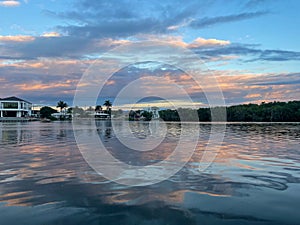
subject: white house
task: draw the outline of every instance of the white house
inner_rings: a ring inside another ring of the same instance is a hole
[[[105,119],[109,119],[110,117],[110,115],[101,111],[97,111],[94,113],[94,117],[96,118]]]
[[[66,118],[72,118],[72,114],[70,113],[68,113],[64,111],[61,112],[53,113],[50,115],[54,117],[57,119],[59,119],[63,117]]]
[[[25,100],[12,96],[14,97],[0,98],[0,117],[24,117],[31,116],[32,105],[33,104]]]

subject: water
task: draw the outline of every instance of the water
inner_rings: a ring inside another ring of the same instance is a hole
[[[300,124],[227,124],[225,137],[219,153],[210,167],[202,173],[198,171],[199,161],[203,154],[203,148],[207,142],[211,126],[207,124],[200,124],[200,140],[192,158],[184,168],[169,179],[159,183],[144,187],[128,187],[108,180],[98,175],[84,160],[76,144],[71,122],[58,122],[48,123],[32,122],[30,123],[0,123],[0,224],[38,224],[150,224],[300,224],[300,153],[299,149],[300,131]],[[112,149],[112,154],[127,163],[146,165],[156,161],[164,160],[174,147],[180,134],[180,124],[170,123],[168,127],[167,141],[155,152],[130,152],[119,147]],[[97,125],[99,130],[81,132],[97,132],[105,144],[111,146],[120,146],[112,129],[107,121],[100,121]],[[147,128],[135,132],[135,126],[145,126],[133,123],[133,133],[141,138],[147,135]]]

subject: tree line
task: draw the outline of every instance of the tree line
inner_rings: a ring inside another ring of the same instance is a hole
[[[300,122],[300,101],[278,102],[277,101],[268,103],[263,102],[260,104],[247,104],[237,105],[225,107],[201,108],[197,110],[186,108],[179,108],[178,110],[174,110],[168,109],[159,111],[160,118],[166,121],[197,121],[210,122],[213,114],[214,121],[246,122]],[[218,111],[226,112],[226,118],[218,117]]]
[[[213,114],[214,121],[244,122],[300,122],[300,101],[279,102],[275,101],[275,102],[256,104],[244,104],[225,107],[199,108],[198,110],[187,108],[180,108],[176,110],[166,109],[158,112],[161,119],[168,121],[197,121],[210,122]],[[97,111],[102,111],[106,113],[113,114],[117,117],[123,114],[122,110],[114,111],[111,110],[111,102],[107,101],[102,105],[106,108],[104,109],[99,105],[94,108],[91,107],[85,110],[79,107],[73,107],[67,108],[68,106],[65,102],[59,101],[57,105],[61,112],[66,109],[66,113],[72,113],[84,117],[88,116],[91,113]],[[137,111],[135,112],[129,112],[129,120],[138,120],[135,118],[143,116],[146,120],[151,120],[152,114],[146,111]],[[58,111],[54,109],[46,106],[41,108],[40,115],[43,118],[52,118],[51,114],[52,114]],[[226,116],[222,117],[223,113]]]
[[[66,115],[68,115],[72,114],[81,117],[89,117],[92,113],[97,112],[101,112],[109,114],[110,116],[113,114],[118,115],[123,113],[118,110],[117,112],[113,112],[112,109],[112,105],[111,101],[107,100],[103,103],[103,107],[100,105],[98,105],[94,108],[90,106],[89,108],[85,109],[82,108],[77,106],[73,107],[69,107],[67,103],[63,101],[59,101],[56,106],[56,108],[59,108],[62,114],[60,119],[63,120]],[[49,119],[53,120],[57,119],[52,116],[53,113],[57,113],[58,111],[49,106],[45,106],[40,109],[40,117]]]

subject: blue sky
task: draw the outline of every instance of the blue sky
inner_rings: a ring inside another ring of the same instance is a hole
[[[0,2],[0,84],[0,98],[13,95],[25,98],[37,104],[53,105],[59,100],[64,100],[71,104],[79,80],[95,58],[117,46],[147,40],[153,41],[160,40],[189,49],[199,56],[216,77],[224,94],[226,104],[235,104],[268,101],[284,101],[300,99],[300,47],[299,43],[300,29],[300,2],[296,0],[285,1],[275,0],[243,0],[229,1],[225,0],[185,1],[135,1],[73,0],[60,1],[56,0],[45,1],[39,0],[1,1]],[[170,79],[170,74],[187,87],[191,87],[183,73],[171,69],[157,70],[141,68],[137,66],[133,72],[141,77],[153,75]],[[187,91],[199,105],[205,102],[201,91],[191,88]],[[110,89],[119,90],[125,85],[117,79],[110,83]],[[122,70],[115,77],[132,80],[132,73]],[[103,94],[100,98],[114,100],[114,94]]]

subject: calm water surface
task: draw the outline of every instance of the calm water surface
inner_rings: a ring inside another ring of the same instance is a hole
[[[228,124],[223,144],[219,153],[213,164],[205,171],[201,173],[197,169],[205,146],[207,142],[211,126],[207,124],[199,124],[201,131],[199,144],[191,160],[180,172],[163,182],[145,187],[128,187],[107,180],[92,170],[82,157],[75,141],[71,123],[65,122],[42,123],[38,122],[29,123],[0,123],[0,224],[35,224],[39,225],[56,224],[155,224],[284,224],[300,224],[300,152],[299,148],[300,138],[300,124]],[[143,165],[162,160],[173,150],[180,133],[180,124],[172,123],[168,124],[168,133],[165,143],[157,151],[147,152],[128,151],[121,148],[109,122],[101,121],[97,123],[98,129],[94,131],[83,130],[82,132],[96,132],[107,146],[119,146],[112,149],[112,154],[127,163]],[[133,124],[133,130],[141,138],[147,134],[147,129],[134,129],[145,124]]]

